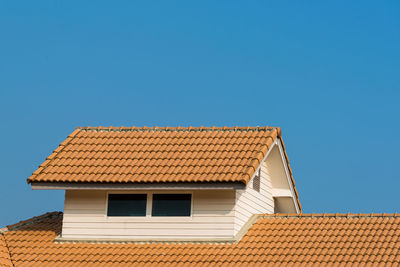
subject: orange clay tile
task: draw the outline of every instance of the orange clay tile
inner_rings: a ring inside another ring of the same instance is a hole
[[[28,183],[35,182],[94,182],[113,183],[117,182],[130,183],[151,183],[163,181],[170,182],[190,182],[194,181],[203,182],[213,181],[220,182],[236,182],[247,183],[251,177],[275,139],[280,136],[280,129],[269,127],[200,127],[174,128],[168,127],[140,128],[134,127],[106,128],[102,127],[92,128],[77,128],[47,159],[28,179]]]
[[[6,243],[5,238],[2,232],[0,232],[0,266],[5,266],[3,267],[9,266],[13,266],[11,261],[9,252],[8,247]]]
[[[101,242],[97,243],[71,242],[60,243],[55,241],[55,237],[61,233],[62,213],[58,212],[52,212],[7,227],[0,235],[0,266],[164,266],[276,266],[400,266],[400,214],[303,214],[299,215],[287,214],[259,215],[258,219],[241,240],[235,243],[175,243],[171,242],[147,243],[132,243],[127,242],[115,243]],[[370,225],[374,226],[375,231],[373,235],[361,230]],[[313,230],[312,238],[308,233]]]
[[[78,128],[65,139],[59,146],[40,166],[28,179],[28,183],[37,183],[41,182],[52,183],[139,183],[216,182],[248,183],[257,168],[276,138],[281,139],[281,129],[276,127],[143,127],[86,127]],[[298,195],[295,187],[297,200]]]

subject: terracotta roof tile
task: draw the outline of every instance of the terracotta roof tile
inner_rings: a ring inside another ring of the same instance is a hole
[[[11,261],[9,251],[3,234],[0,228],[0,266],[3,267],[9,266],[13,266]]]
[[[247,184],[276,138],[281,138],[281,128],[267,127],[152,127],[86,127],[77,129],[66,138],[60,145],[39,167],[28,179],[28,183],[36,182],[109,183],[160,183],[183,182],[235,182]],[[288,164],[293,185],[295,185],[285,149],[284,153]],[[297,191],[294,187],[298,203],[301,210]]]
[[[264,127],[185,127],[170,128],[146,127],[141,128],[133,127],[96,127],[77,128],[47,159],[28,179],[28,182],[121,182],[127,183],[144,182],[189,182],[193,181],[204,182],[212,181],[223,182],[238,182],[247,183],[262,159],[274,141],[280,134],[280,128]],[[193,178],[188,179],[187,174]],[[101,178],[96,175],[100,174]],[[96,174],[93,178],[92,174]]]
[[[400,261],[400,216],[396,214],[308,214],[297,215],[289,214],[260,215],[256,222],[242,239],[236,243],[150,243],[146,244],[138,243],[58,243],[54,241],[55,237],[60,234],[61,230],[62,213],[55,212],[43,215],[7,227],[6,231],[0,235],[0,266],[12,266],[9,254],[14,266],[43,266],[48,265],[73,266],[99,266],[144,265],[148,266],[164,264],[170,266],[205,265],[228,266],[232,265],[305,266],[315,265],[332,266],[366,266],[370,264],[374,266],[397,266]],[[375,227],[373,232],[362,231],[371,226]]]

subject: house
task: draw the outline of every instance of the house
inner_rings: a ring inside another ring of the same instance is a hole
[[[387,265],[397,267],[400,263],[400,216],[396,214],[303,214],[298,194],[283,141],[280,128],[268,127],[178,127],[174,128],[98,127],[76,128],[27,180],[33,190],[65,190],[64,212],[51,212],[1,229],[0,240],[0,266],[69,266],[174,265],[269,265],[306,266],[315,265],[346,266],[350,265],[369,266]]]

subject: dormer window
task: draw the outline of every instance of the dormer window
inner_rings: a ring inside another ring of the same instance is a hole
[[[191,216],[191,194],[153,194],[152,216]]]
[[[28,180],[34,189],[48,189],[53,188],[66,190],[61,240],[113,240],[126,240],[144,242],[184,241],[237,242],[253,222],[256,214],[270,214],[275,210],[290,213],[301,211],[284,148],[281,142],[280,129],[268,127],[184,127],[147,128],[127,127],[111,128],[77,128]]]
[[[108,194],[108,203],[107,216],[146,216],[146,212],[147,194]]]
[[[191,216],[192,198],[192,194],[185,193],[176,194],[168,193],[164,194],[158,193],[148,193],[146,194],[108,194],[108,199],[107,216],[112,217],[120,216],[121,217],[128,217],[132,216],[141,217],[147,216],[148,217],[186,217]]]

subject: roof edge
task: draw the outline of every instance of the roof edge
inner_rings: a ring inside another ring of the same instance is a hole
[[[67,144],[71,141],[74,136],[78,133],[78,129],[75,129],[72,133],[68,135],[66,139],[61,143],[59,145],[46,159],[38,168],[38,169],[33,172],[30,177],[27,178],[27,183],[30,184],[35,177],[40,174],[49,163],[55,158],[58,153],[64,149]]]
[[[238,181],[239,182],[146,182],[118,182],[74,182],[76,183],[68,182],[31,182],[31,188],[35,190],[38,189],[62,189],[60,190],[69,189],[95,189],[102,190],[100,189],[109,190],[107,189],[116,190],[149,190],[160,189],[176,190],[180,189],[189,190],[212,190],[210,189],[231,190],[241,189],[245,188],[246,184]]]
[[[156,127],[136,127],[132,127],[78,127],[54,150],[51,155],[47,157],[45,161],[39,166],[37,170],[32,173],[30,177],[26,180],[28,184],[32,183],[36,176],[38,176],[50,162],[54,160],[58,153],[62,151],[67,144],[74,138],[77,133],[81,131],[110,132],[117,132],[130,131],[145,132],[143,131],[153,132],[157,131],[164,132],[174,132],[179,131],[183,132],[187,131],[191,132],[200,131],[198,132],[211,131],[209,132],[218,131],[234,131],[232,132],[241,131],[247,132],[250,131],[277,131],[277,136],[279,137],[281,133],[281,129],[278,127],[263,126],[243,127],[236,126],[230,127],[214,127],[216,126],[206,127],[203,126],[199,127]],[[245,178],[241,178],[242,182],[246,184],[248,182]]]
[[[298,208],[299,208],[300,213],[302,213],[302,206],[300,200],[299,194],[297,190],[296,184],[293,173],[292,168],[291,169],[289,158],[286,149],[286,147],[283,141],[281,133],[281,129],[279,127],[278,132],[277,140],[278,138],[279,140],[279,146],[282,150],[281,153],[283,153],[283,160],[287,161],[286,162],[286,164],[284,163],[286,169],[287,169],[292,187],[295,194],[296,199]]]
[[[176,132],[183,131],[181,132],[188,131],[246,131],[267,131],[278,130],[280,135],[280,127],[260,126],[253,126],[241,127],[237,126],[225,127],[217,127],[213,126],[207,127],[203,126],[197,127],[183,127],[179,126],[175,127],[145,127],[147,126],[139,127],[123,127],[125,126],[119,127],[90,127],[77,127],[76,130],[87,131],[108,131],[112,132],[129,131],[136,131],[140,132],[149,131],[167,131]]]

